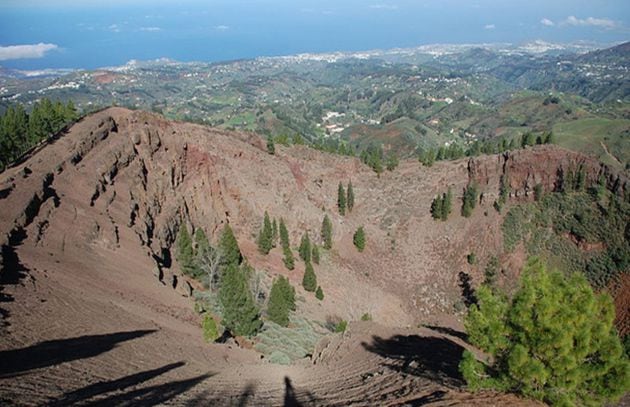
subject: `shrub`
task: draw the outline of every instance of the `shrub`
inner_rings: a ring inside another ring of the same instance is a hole
[[[468,264],[472,265],[476,264],[477,261],[476,256],[474,252],[471,252],[471,253],[467,255],[467,260]]]
[[[324,299],[324,294],[322,289],[321,286],[318,286],[316,291],[315,294],[316,298],[321,301]]]
[[[347,324],[348,324],[346,320],[343,320],[339,322],[335,328],[335,332],[340,333],[341,333],[345,332],[347,328]]]
[[[220,336],[219,330],[216,322],[211,314],[207,313],[203,317],[202,325],[204,340],[207,342],[213,342],[217,340]]]
[[[364,313],[361,317],[361,321],[372,321],[372,317],[371,314],[367,313]]]

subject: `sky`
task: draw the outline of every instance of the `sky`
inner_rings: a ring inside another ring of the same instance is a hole
[[[406,47],[440,43],[525,43],[530,41],[567,42],[583,41],[611,44],[630,40],[630,0],[603,1],[535,0],[523,1],[501,0],[277,0],[182,0],[178,1],[154,0],[0,0],[0,66],[17,69],[68,68],[92,69],[99,67],[121,65],[132,59],[146,60],[164,57],[182,61],[200,61],[211,62],[265,56],[287,55],[308,52],[352,51]]]

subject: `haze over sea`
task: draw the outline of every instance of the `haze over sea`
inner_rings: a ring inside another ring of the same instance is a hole
[[[3,0],[0,4],[0,66],[19,69],[64,68],[92,68],[122,64],[131,59],[151,59],[166,57],[182,61],[217,61],[308,52],[351,51],[415,46],[436,43],[478,43],[501,42],[520,43],[535,40],[566,42],[585,40],[608,44],[629,40],[630,1],[558,1],[538,0],[523,2],[496,0],[459,0],[323,1],[214,1],[80,0]]]

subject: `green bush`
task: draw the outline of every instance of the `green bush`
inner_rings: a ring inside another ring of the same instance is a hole
[[[217,340],[220,336],[219,329],[215,320],[211,314],[207,313],[203,317],[202,325],[204,340],[207,342],[213,342]]]
[[[343,320],[339,322],[335,328],[335,332],[340,333],[342,333],[346,331],[347,327],[347,321]]]
[[[468,264],[473,265],[477,263],[477,261],[476,256],[474,252],[472,252],[467,255],[467,260]]]
[[[361,321],[372,321],[372,317],[370,313],[364,313],[361,317]]]
[[[321,286],[318,286],[316,291],[315,294],[316,298],[321,301],[324,299],[324,294],[322,289]]]

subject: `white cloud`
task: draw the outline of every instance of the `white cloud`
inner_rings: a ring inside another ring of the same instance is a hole
[[[227,25],[218,25],[214,27],[215,30],[220,31],[226,31],[230,29],[231,28]]]
[[[157,32],[161,31],[161,29],[160,27],[156,27],[152,26],[153,27],[140,27],[139,29],[140,31],[149,32]]]
[[[484,26],[484,29],[488,30],[492,30],[496,28],[495,24],[488,24]]]
[[[41,58],[44,57],[47,52],[60,49],[57,45],[48,43],[37,43],[39,44],[25,45],[0,46],[0,61],[8,60]]]
[[[398,10],[398,6],[394,4],[373,4],[368,7],[372,9],[387,10]]]
[[[545,26],[553,26],[556,24],[553,21],[547,18],[542,18],[540,21],[541,24]]]
[[[566,20],[561,23],[566,25],[577,26],[586,26],[597,27],[607,29],[612,29],[617,27],[617,23],[615,21],[605,18],[600,18],[588,17],[584,19],[581,19],[574,16],[569,16]]]
[[[121,32],[121,29],[119,25],[117,24],[112,24],[107,28],[111,31],[117,33]]]

